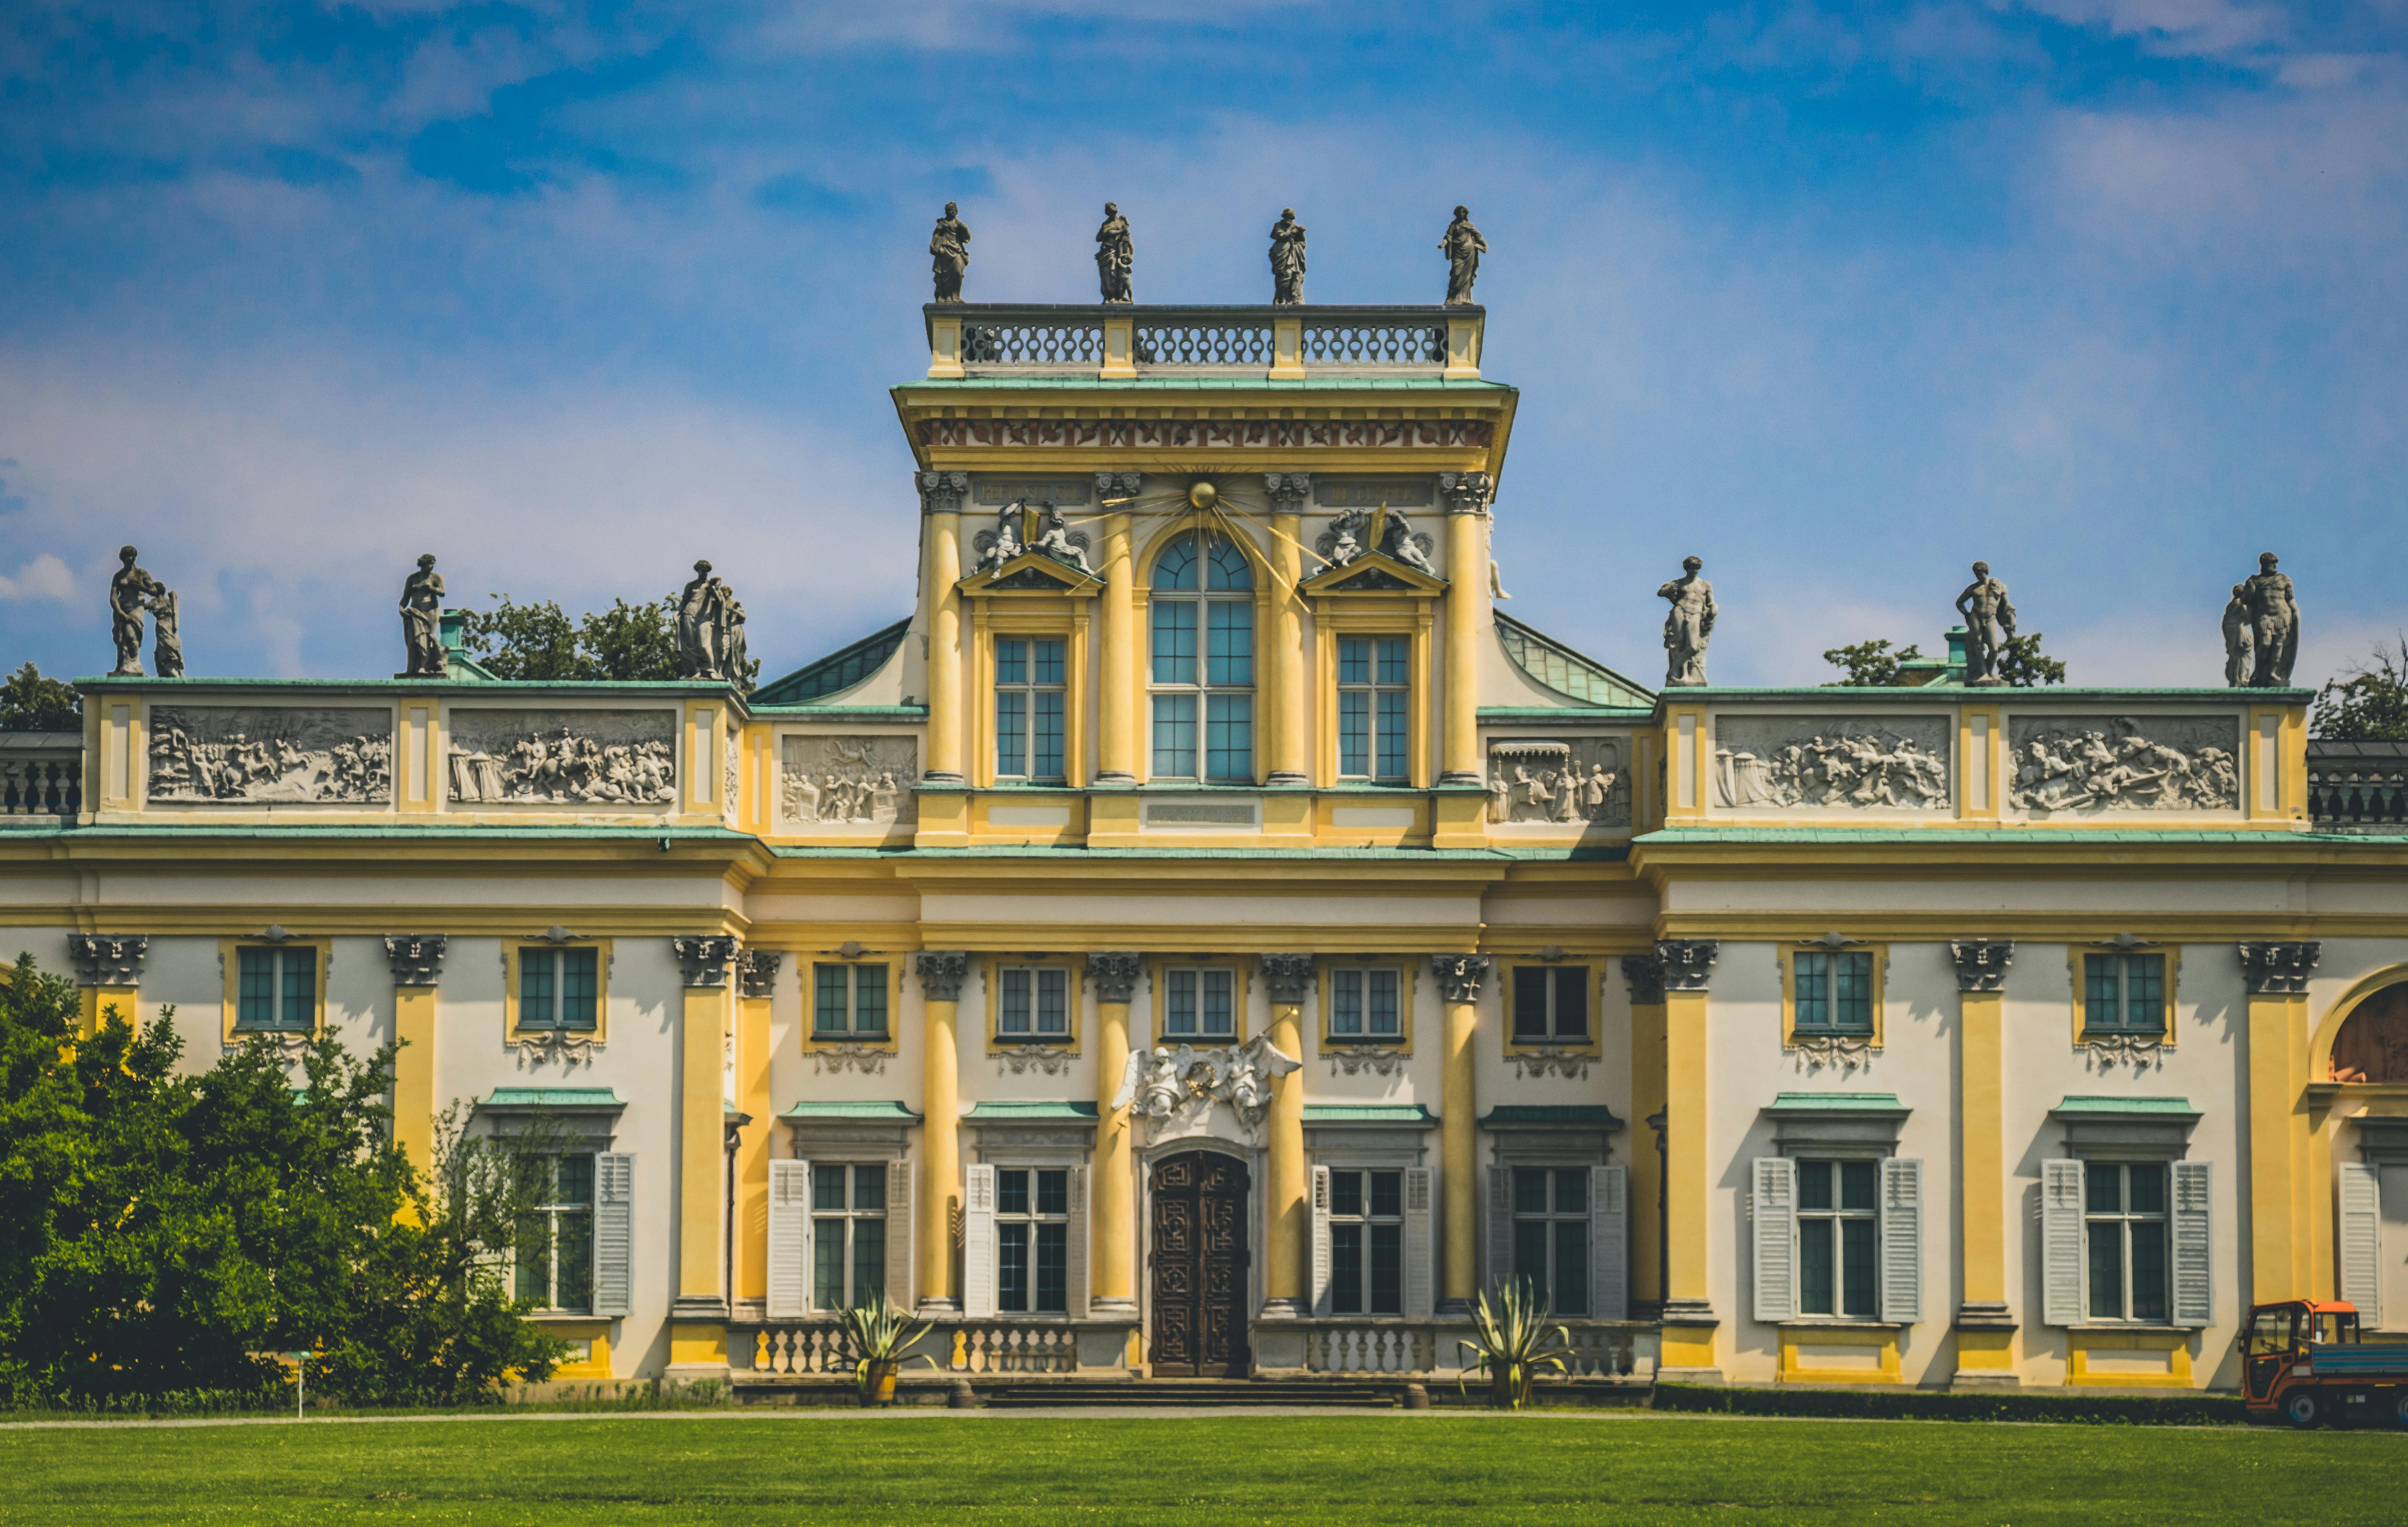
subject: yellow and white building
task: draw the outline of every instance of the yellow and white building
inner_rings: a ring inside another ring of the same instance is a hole
[[[741,697],[721,683],[503,683],[461,662],[448,680],[87,679],[84,736],[1,757],[0,950],[76,971],[92,1012],[173,1009],[196,1065],[253,1035],[399,1042],[396,1130],[422,1158],[447,1104],[505,1130],[540,1118],[561,1143],[555,1257],[521,1281],[580,1354],[565,1377],[776,1377],[830,1368],[835,1309],[881,1288],[939,1320],[971,1374],[1445,1374],[1482,1288],[1522,1277],[1568,1316],[1584,1376],[1746,1382],[2233,1387],[2237,1321],[2253,1299],[2340,1294],[2408,1326],[2408,846],[2395,758],[2310,754],[2303,690],[1978,689],[1932,664],[1893,689],[1648,689],[1498,611],[1490,555],[1518,394],[1483,374],[1481,308],[928,307],[928,374],[892,390],[913,464],[920,593],[906,620]]]

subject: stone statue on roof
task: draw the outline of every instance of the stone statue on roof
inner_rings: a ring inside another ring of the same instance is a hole
[[[2248,585],[2244,582],[2230,586],[2230,596],[2222,616],[2221,630],[2226,650],[2225,677],[2229,687],[2244,687],[2250,684],[2255,635],[2254,625],[2248,607]]]
[[[1667,687],[1701,686],[1706,685],[1705,656],[1717,614],[1711,584],[1701,577],[1702,559],[1693,554],[1684,559],[1682,578],[1660,585],[1656,595],[1670,602],[1662,638],[1668,652]]]
[[[968,262],[968,245],[972,235],[957,216],[957,203],[947,202],[942,217],[936,222],[929,246],[934,276],[934,300],[940,303],[962,302],[962,290]]]
[[[1273,305],[1301,305],[1303,301],[1303,284],[1306,268],[1306,228],[1297,221],[1294,208],[1283,208],[1280,220],[1271,230],[1268,258],[1274,278]]]
[[[121,569],[111,579],[108,595],[116,663],[111,677],[142,677],[140,651],[144,632],[143,616],[152,599],[167,591],[136,564],[137,549],[130,545],[121,548]]]
[[[1103,304],[1133,304],[1133,244],[1129,223],[1112,201],[1105,205],[1105,220],[1095,235],[1102,300]]]
[[[407,661],[406,678],[448,678],[448,656],[440,636],[440,621],[445,596],[444,581],[434,570],[437,560],[431,553],[419,557],[416,569],[406,580],[398,607],[404,629]]]
[[[1454,209],[1454,217],[1439,247],[1449,262],[1449,280],[1444,301],[1446,305],[1470,305],[1474,300],[1472,293],[1481,257],[1489,249],[1480,233],[1469,221],[1468,207],[1460,205]]]
[[[1966,683],[1975,686],[2000,686],[2008,682],[1997,672],[2002,639],[2012,642],[2016,633],[2016,614],[2004,583],[1991,576],[1987,563],[1977,561],[1971,566],[1973,580],[1958,594],[1954,607],[1966,621]]]
[[[2300,640],[2300,615],[2291,580],[2277,570],[2278,557],[2269,550],[2259,555],[2259,572],[2245,581],[2243,600],[2254,627],[2254,667],[2248,682],[2254,687],[2288,687]]]

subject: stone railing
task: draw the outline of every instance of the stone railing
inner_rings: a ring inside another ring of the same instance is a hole
[[[2396,833],[2408,830],[2408,742],[2309,742],[2307,749],[2308,794],[2311,819],[2317,830],[2337,832]]]
[[[1338,1319],[1257,1323],[1253,1334],[1266,1367],[1293,1357],[1300,1340],[1301,1368],[1313,1374],[1455,1377],[1477,1365],[1466,1346],[1473,1329],[1469,1321],[1407,1321],[1395,1319]],[[1639,1322],[1567,1320],[1560,1321],[1571,1350],[1562,1374],[1551,1370],[1540,1376],[1541,1381],[1564,1378],[1651,1378],[1656,1366],[1657,1326]]]
[[[81,736],[73,733],[0,733],[0,821],[27,824],[74,818],[81,806]]]
[[[933,379],[1053,376],[1119,379],[1182,373],[1257,376],[1273,381],[1354,375],[1477,378],[1485,321],[1483,307],[1403,306],[1202,307],[1065,305],[930,304],[924,307]]]
[[[1060,1375],[1124,1365],[1129,1322],[1070,1321],[1055,1319],[962,1319],[940,1320],[914,1346],[908,1372],[937,1372],[968,1377]],[[828,1376],[851,1377],[854,1365],[838,1320],[813,1317],[807,1320],[730,1323],[730,1364],[736,1372],[757,1377]],[[915,1360],[922,1353],[934,1360],[935,1369]]]

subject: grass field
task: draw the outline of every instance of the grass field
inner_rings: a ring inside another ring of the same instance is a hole
[[[1120,1419],[794,1413],[716,1417],[513,1419],[0,1431],[0,1523],[480,1524],[867,1524],[1179,1523],[1185,1527],[1251,1524],[1770,1522],[2054,1523],[2188,1522],[2385,1524],[2408,1521],[2408,1434],[1689,1418],[1645,1413],[1484,1416],[1439,1413]]]

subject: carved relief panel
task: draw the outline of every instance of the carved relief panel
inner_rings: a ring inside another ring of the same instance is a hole
[[[1630,821],[1629,791],[1623,742],[1612,738],[1544,739],[1537,738],[1494,738],[1489,743],[1486,778],[1489,794],[1487,820],[1493,823],[1552,823],[1570,825],[1627,826]]]
[[[670,710],[453,709],[450,712],[449,786],[452,802],[474,804],[516,803],[661,805],[676,800],[676,715]]]
[[[2239,808],[2239,721],[2232,716],[2009,717],[2007,793],[2010,806],[2036,813],[2130,811],[2226,811]]]
[[[915,824],[917,805],[911,788],[919,774],[917,738],[906,735],[789,735],[782,740],[778,803],[779,821],[788,826]]]
[[[192,706],[161,705],[150,709],[148,796],[153,803],[384,804],[393,799],[393,715],[385,708],[314,708],[278,706]]]
[[[1951,808],[1950,719],[1942,716],[1873,717],[1723,716],[1716,717],[1713,793],[1715,806],[1725,808],[1800,808],[1873,810],[1945,810]]]

